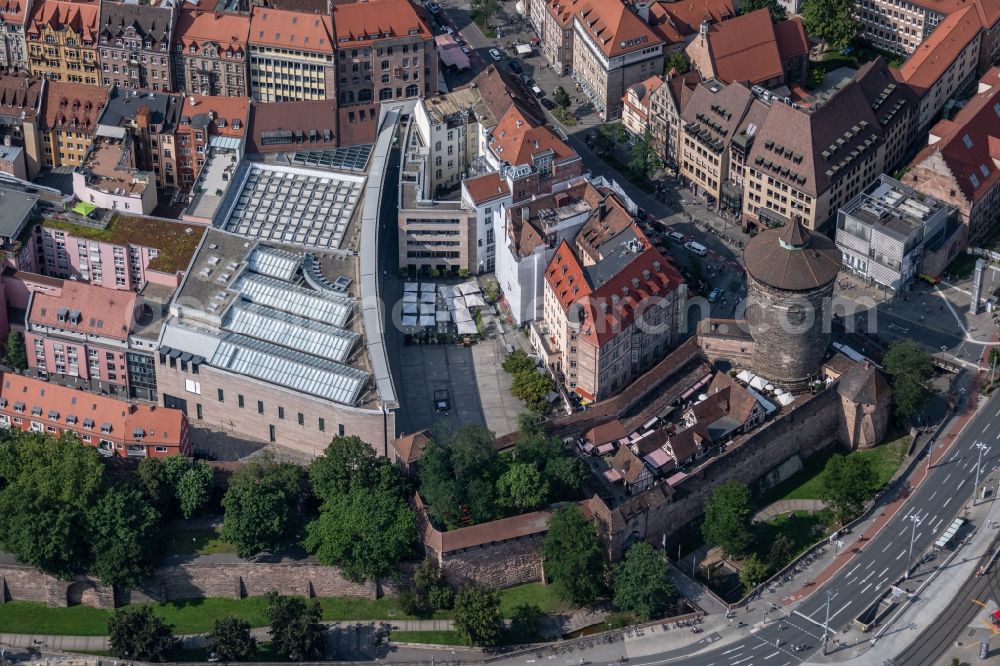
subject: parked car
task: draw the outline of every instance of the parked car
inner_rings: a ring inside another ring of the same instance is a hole
[[[462,50],[465,55],[470,56],[471,54],[471,50],[466,46],[462,46]]]
[[[440,6],[435,2],[430,2],[425,5],[427,10],[433,14],[437,14],[440,10]]]
[[[545,93],[539,86],[533,85],[530,89],[535,96],[539,98],[543,98]]]
[[[549,110],[553,110],[556,106],[556,105],[552,100],[544,97],[541,101],[541,105],[545,108]]]
[[[533,79],[527,75],[522,73],[520,77],[521,80],[526,87],[531,88],[535,83]]]
[[[511,72],[517,74],[522,74],[523,70],[522,66],[515,60],[510,60],[508,66]]]
[[[667,239],[674,243],[679,244],[684,244],[686,237],[685,235],[675,231],[672,231],[665,234]]]
[[[502,58],[500,51],[494,48],[489,50],[489,54],[494,61],[500,61]]]
[[[708,294],[708,300],[711,304],[717,302],[722,295],[723,294],[723,290],[719,288],[715,288]]]
[[[698,256],[703,257],[707,255],[708,251],[707,247],[701,244],[694,241],[689,241],[684,244],[684,248],[689,252]]]

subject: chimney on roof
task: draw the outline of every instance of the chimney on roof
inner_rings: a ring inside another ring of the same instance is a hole
[[[189,96],[189,103],[191,107],[197,106],[196,105],[196,101],[194,96],[192,95],[193,96]]]
[[[607,207],[606,202],[603,198],[599,203],[598,212],[598,217],[599,221],[603,221],[605,219],[607,212]]]
[[[528,222],[530,218],[530,210],[528,206],[522,206],[520,210],[521,212],[521,218],[522,222]]]

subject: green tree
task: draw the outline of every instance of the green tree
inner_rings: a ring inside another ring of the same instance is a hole
[[[675,70],[678,74],[686,74],[690,69],[690,64],[683,51],[675,51],[668,56],[665,65],[665,70],[668,74],[671,70]]]
[[[519,432],[515,452],[517,460],[534,464],[539,469],[550,488],[549,500],[578,498],[588,474],[581,460],[566,453],[562,442],[558,436],[549,435],[544,428],[541,416],[534,412],[526,412],[519,417]]]
[[[902,419],[911,419],[923,409],[931,394],[928,383],[934,372],[933,362],[929,354],[914,340],[900,340],[890,344],[883,360],[884,369],[890,378],[897,416]]]
[[[524,372],[530,372],[535,370],[537,366],[536,361],[521,349],[517,349],[505,357],[501,363],[502,369],[509,374],[514,375]]]
[[[777,23],[787,19],[787,13],[785,8],[776,0],[742,0],[740,8],[742,14],[747,14],[758,9],[767,8],[770,14],[772,22]]]
[[[412,577],[412,585],[405,590],[407,601],[409,608],[404,610],[408,613],[418,615],[428,615],[437,610],[444,610],[452,608],[454,601],[454,592],[444,580],[441,570],[435,561],[430,559],[424,559],[414,570]]]
[[[643,178],[647,178],[663,167],[662,150],[653,137],[651,132],[648,128],[643,134],[637,137],[633,144],[632,157],[629,163],[630,169],[637,175]]]
[[[256,652],[257,646],[256,639],[252,636],[249,622],[239,617],[230,615],[215,620],[213,629],[209,636],[213,651],[221,662],[250,661]]]
[[[172,511],[174,503],[174,496],[167,470],[163,460],[159,458],[147,457],[140,462],[137,471],[137,483],[147,502],[156,508],[162,514],[166,515]]]
[[[381,489],[369,490],[358,488],[345,495],[335,495],[322,506],[319,517],[308,525],[304,546],[324,564],[339,566],[345,577],[353,581],[379,580],[396,572],[399,561],[411,553],[416,539],[416,522],[412,509],[404,500],[389,492]]]
[[[0,440],[0,547],[13,554],[21,561],[52,575],[65,579],[86,569],[91,561],[87,532],[87,512],[99,499],[102,489],[103,466],[95,449],[81,444],[74,436],[51,437],[38,433],[6,432]]]
[[[181,477],[176,488],[176,496],[181,514],[186,518],[190,518],[206,505],[210,499],[214,476],[212,469],[202,461],[196,461],[194,465]]]
[[[323,454],[312,461],[309,467],[309,478],[314,493],[321,501],[325,501],[336,495],[347,495],[353,488],[370,489],[381,488],[403,497],[408,497],[411,491],[401,469],[386,458],[376,457],[373,447],[356,436],[339,436],[333,438]]]
[[[704,280],[704,268],[701,258],[692,254],[689,258],[687,267],[690,277],[690,282],[696,284]]]
[[[325,654],[326,628],[321,622],[322,608],[316,599],[307,602],[304,598],[283,596],[271,591],[265,596],[266,604],[265,615],[269,623],[273,649],[279,654],[292,661],[316,660]]]
[[[783,534],[779,534],[771,544],[768,555],[768,564],[772,570],[779,570],[790,562],[794,554],[794,543],[789,537]]]
[[[768,575],[768,568],[766,564],[760,560],[756,554],[753,554],[744,561],[740,574],[740,579],[746,589],[751,589],[755,587],[766,580]]]
[[[458,590],[455,598],[454,611],[454,626],[460,637],[470,644],[482,647],[493,647],[499,644],[503,625],[500,610],[500,597],[497,591],[473,584],[466,584]]]
[[[613,587],[613,603],[618,609],[636,614],[641,620],[645,621],[662,616],[676,596],[676,590],[666,560],[658,554],[648,542],[642,541],[631,546],[626,553],[624,559],[614,568]]]
[[[853,0],[806,0],[802,8],[801,15],[807,34],[811,37],[822,40],[834,49],[839,50],[844,48],[861,34],[861,25],[855,16],[855,5]]]
[[[493,519],[496,515],[496,483],[502,471],[492,432],[479,426],[465,426],[455,431],[439,431],[425,448],[420,465],[420,491],[432,517],[449,528],[454,528],[468,521],[478,523]]]
[[[516,513],[535,509],[545,504],[550,492],[548,483],[543,476],[533,464],[520,462],[514,462],[498,480],[498,499],[500,506],[511,509]]]
[[[110,486],[88,512],[87,518],[89,537],[93,558],[90,571],[98,576],[105,585],[116,585],[129,589],[137,586],[151,575],[157,557],[160,533],[160,513],[146,501],[142,493],[136,488],[124,485]]]
[[[587,471],[583,462],[577,458],[564,454],[561,457],[550,459],[544,468],[544,476],[548,481],[551,491],[550,496],[554,499],[577,499],[582,493],[587,476]]]
[[[593,603],[602,591],[604,579],[604,558],[595,526],[582,515],[576,506],[567,506],[556,512],[549,521],[549,528],[542,545],[542,555],[545,559],[546,572],[552,579],[560,596],[578,605]]]
[[[571,99],[569,95],[562,86],[558,86],[555,90],[553,96],[554,101],[558,108],[567,109],[571,103]]]
[[[518,643],[529,643],[534,641],[538,634],[540,622],[543,615],[541,608],[535,604],[523,603],[514,607],[511,612],[510,634],[514,641]]]
[[[546,396],[555,389],[555,384],[551,376],[541,370],[519,373],[514,376],[511,389],[513,395],[524,402],[531,409],[542,413],[548,406]]]
[[[752,540],[750,525],[752,515],[751,496],[748,488],[744,485],[734,481],[717,486],[705,504],[705,515],[701,530],[706,542],[714,546],[720,546],[728,556],[737,556],[743,554],[749,546]]]
[[[489,26],[489,21],[500,11],[500,4],[498,0],[472,0],[471,7],[474,21],[484,27]]]
[[[225,511],[222,535],[224,540],[236,546],[237,554],[241,557],[248,557],[264,551],[272,552],[282,550],[297,540],[301,526],[300,517],[301,499],[304,486],[304,477],[301,467],[290,463],[276,463],[271,459],[252,461],[233,475],[222,503]]]
[[[127,606],[117,610],[108,621],[109,650],[115,657],[132,660],[160,662],[165,661],[168,653],[176,647],[177,642],[172,632],[173,627],[168,624],[147,605]]]
[[[22,373],[28,366],[28,361],[25,347],[23,334],[15,330],[11,330],[8,335],[6,341],[6,345],[5,358],[7,365],[17,372]]]
[[[836,453],[826,462],[821,489],[821,498],[832,507],[841,521],[846,522],[861,512],[865,501],[873,495],[876,489],[877,476],[869,458],[855,455],[845,456]]]

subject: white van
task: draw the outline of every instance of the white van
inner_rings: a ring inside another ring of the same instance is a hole
[[[691,253],[696,255],[702,257],[706,256],[709,250],[704,246],[694,241],[690,241],[684,244],[684,248]]]
[[[675,231],[671,231],[666,234],[666,238],[670,241],[676,244],[681,244],[685,242],[685,235]]]

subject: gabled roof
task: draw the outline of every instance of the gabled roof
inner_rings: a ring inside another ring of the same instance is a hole
[[[333,53],[333,28],[332,19],[327,15],[308,14],[296,11],[254,7],[250,24],[249,43],[254,45],[269,46],[305,51],[327,53]]]
[[[800,17],[796,16],[787,20],[776,23],[773,27],[780,57],[784,60],[790,58],[803,55],[808,55],[810,47],[807,35]]]
[[[711,139],[719,141],[726,145],[734,137],[741,125],[748,109],[755,98],[750,89],[740,83],[735,83],[724,86],[706,82],[696,87],[688,103],[684,108],[681,116],[684,123],[696,123],[700,130],[707,132]],[[718,92],[712,92],[712,87],[718,88]]]
[[[596,447],[608,443],[614,442],[626,436],[626,432],[620,420],[616,419],[612,419],[591,428],[584,436],[586,440]]]
[[[0,106],[9,109],[17,109],[18,113],[25,112],[25,120],[33,121],[42,107],[43,88],[46,84],[45,78],[18,74],[9,75],[0,73]]]
[[[407,435],[403,435],[393,440],[393,444],[401,460],[407,464],[411,464],[421,458],[424,449],[431,440],[430,434],[428,430],[423,430]]]
[[[760,83],[783,76],[783,68],[775,33],[769,12],[765,7],[711,26],[707,38],[708,54],[713,72],[702,73],[726,83],[741,82]],[[700,38],[696,38],[690,49],[700,44]]]
[[[207,127],[209,135],[215,135],[242,138],[246,135],[250,108],[250,99],[246,97],[212,96],[203,95],[189,95],[182,98],[182,102],[179,112],[181,119],[181,125],[191,124],[194,119],[200,121]]]
[[[904,81],[919,94],[923,94],[937,82],[961,53],[977,36],[982,28],[982,22],[974,6],[968,6],[947,16],[934,31],[913,52],[900,69]]]
[[[87,132],[94,129],[108,98],[108,90],[99,86],[50,80],[46,82],[42,105],[42,127],[50,129],[60,126],[77,127]]]
[[[623,480],[628,484],[635,484],[646,467],[643,462],[628,446],[620,446],[616,453],[608,463],[610,468],[617,471],[621,474]]]
[[[476,177],[463,180],[462,185],[468,192],[474,203],[478,204],[511,194],[507,181],[500,177],[499,172],[492,172]]]
[[[178,14],[175,32],[176,43],[182,47],[181,54],[190,56],[190,47],[195,46],[195,54],[201,51],[202,47],[209,43],[218,45],[219,57],[226,58],[245,59],[246,47],[249,39],[250,25],[250,16],[243,14],[204,11],[197,8],[182,8]]]
[[[577,153],[564,142],[547,126],[537,125],[533,119],[522,112],[520,108],[512,105],[500,120],[492,134],[490,148],[499,160],[507,162],[513,166],[533,165],[533,156],[552,151],[554,161],[577,157]]]
[[[718,23],[737,16],[733,0],[682,0],[671,2],[661,0],[652,4],[649,9],[649,22],[653,29],[668,44],[683,44],[689,36],[698,33],[702,22]]]
[[[870,363],[866,361],[856,363],[843,375],[838,380],[838,394],[856,404],[863,404],[874,405],[888,402],[891,397],[891,389],[887,381],[879,369]]]
[[[134,320],[138,295],[133,292],[107,288],[76,281],[67,280],[63,284],[61,293],[34,292],[26,319],[28,323],[58,328],[74,332],[120,340],[127,340]]]
[[[337,129],[336,100],[314,100],[264,103],[252,102],[250,108],[250,121],[251,129],[247,145],[247,154],[261,154],[273,152],[286,152],[292,150],[323,150],[335,148],[338,144]],[[275,132],[283,131],[299,132],[305,138],[301,144],[276,143],[267,140]]]
[[[149,39],[156,43],[170,39],[172,26],[173,10],[169,5],[128,4],[120,2],[105,2],[102,7],[101,18],[101,29],[100,34],[108,37],[109,41],[123,35],[128,28],[134,28],[138,36]]]
[[[508,74],[491,64],[474,77],[469,86],[474,86],[478,91],[493,117],[498,122],[508,111],[512,106],[516,106],[523,116],[530,119],[536,124],[542,124],[544,117],[538,112],[535,100],[525,97],[518,92],[521,88],[508,82]]]
[[[94,1],[90,2],[71,0],[38,0],[26,29],[26,33],[30,35],[39,35],[43,25],[47,25],[56,30],[67,28],[79,35],[84,40],[95,42],[98,29],[98,21],[100,9],[100,4]]]
[[[0,0],[0,23],[23,26],[29,14],[28,10],[31,4],[30,0]]]
[[[333,22],[336,48],[348,47],[360,44],[370,44],[383,39],[396,39],[413,36],[428,40],[433,38],[431,30],[428,28],[423,10],[419,10],[408,0],[367,0],[346,4],[334,4],[333,9]]]
[[[636,14],[629,10],[623,0],[582,0],[574,7],[574,16],[586,34],[607,57],[614,57],[660,44],[663,40]]]
[[[622,99],[628,104],[630,92],[634,94],[640,106],[640,111],[644,114],[648,112],[651,97],[664,82],[663,78],[658,75],[654,75],[639,83],[634,84],[628,88]]]
[[[149,445],[164,445],[177,447],[183,444],[186,418],[181,410],[151,405],[131,404],[125,401],[7,372],[0,375],[0,396],[10,404],[23,402],[27,411],[37,406],[43,410],[38,420],[65,423],[81,429],[85,421],[92,422],[95,433],[100,434],[105,424],[110,424],[113,438]],[[66,417],[76,417],[75,423],[71,423]]]
[[[1000,68],[995,67],[986,73],[980,81],[979,88],[981,92],[972,97],[953,119],[939,121],[930,131],[931,144],[923,149],[912,162],[910,166],[924,166],[933,171],[939,170],[932,164],[934,159],[943,159],[966,199],[973,202],[978,201],[1000,184]]]

